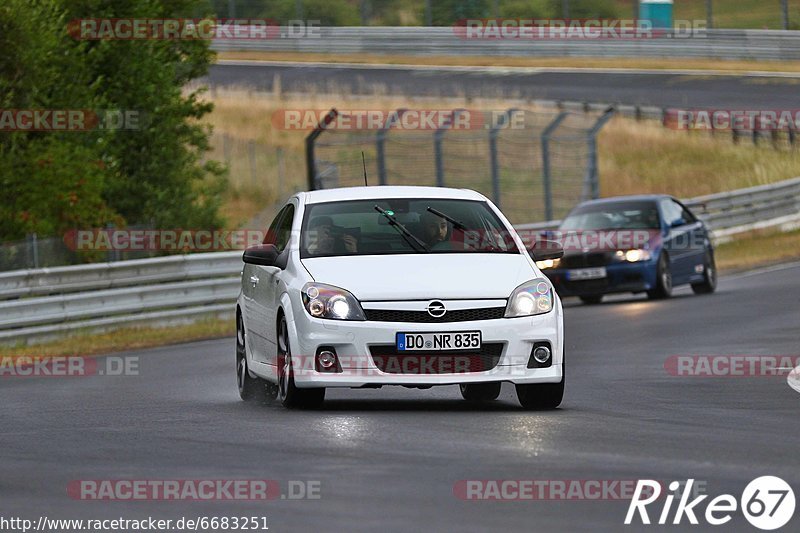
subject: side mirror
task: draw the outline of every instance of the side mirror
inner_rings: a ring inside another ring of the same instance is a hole
[[[673,228],[680,227],[686,225],[686,221],[682,218],[678,218],[680,219],[677,219],[672,222],[670,227]]]
[[[280,254],[276,246],[271,244],[264,245],[258,245],[247,248],[243,254],[243,262],[245,263],[263,266],[277,266],[277,259]]]
[[[564,254],[563,246],[558,242],[547,240],[539,240],[532,243],[528,250],[529,253],[534,261],[540,261],[561,259]]]

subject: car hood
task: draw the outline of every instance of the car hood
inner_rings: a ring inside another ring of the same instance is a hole
[[[348,290],[360,301],[383,300],[507,298],[518,285],[537,276],[524,254],[463,254],[431,254],[327,257],[302,259],[302,263],[316,281],[336,286]]]
[[[640,248],[652,250],[657,249],[661,244],[662,237],[658,230],[636,229],[638,230],[563,230],[552,232],[548,237],[560,243],[564,249],[564,255],[568,257],[593,253],[603,253]]]

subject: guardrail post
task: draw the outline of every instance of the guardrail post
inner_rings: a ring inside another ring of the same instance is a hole
[[[37,269],[39,268],[38,240],[38,235],[34,232],[28,235],[28,242],[30,263],[32,263],[32,268]]]
[[[406,111],[405,107],[400,109],[396,110],[395,114],[390,116],[383,128],[379,130],[376,136],[376,151],[377,165],[379,185],[387,185],[387,178],[385,158],[385,141],[388,133],[392,126],[398,122]]]
[[[591,199],[598,199],[600,194],[599,187],[599,170],[597,150],[597,136],[606,123],[613,117],[615,110],[613,106],[607,108],[601,117],[599,117],[588,133],[588,146],[589,150],[587,170],[584,187],[584,195],[588,192]]]
[[[442,143],[445,132],[451,127],[455,118],[465,110],[456,108],[453,112],[449,120],[445,121],[442,126],[435,131],[434,136],[435,167],[436,173],[436,186],[441,187],[445,187],[444,172],[444,167],[442,149]]]
[[[541,135],[542,160],[543,172],[543,186],[545,209],[545,220],[553,220],[552,194],[551,187],[551,167],[549,145],[551,135],[559,126],[568,115],[568,112],[562,111],[544,130]]]
[[[492,126],[489,133],[489,140],[490,158],[493,198],[494,204],[500,208],[501,200],[500,180],[499,169],[499,161],[497,149],[497,139],[500,129],[505,126],[510,121],[512,114],[519,110],[515,108],[510,108],[504,113],[497,120]]]
[[[338,115],[338,111],[333,107],[325,117],[320,125],[319,125],[306,137],[306,154],[307,176],[307,183],[309,190],[316,190],[319,186],[316,171],[316,165],[314,152],[316,140],[326,128]]]

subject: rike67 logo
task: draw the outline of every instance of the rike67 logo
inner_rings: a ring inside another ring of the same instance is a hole
[[[689,479],[685,484],[685,489],[678,493],[683,484],[675,480],[669,484],[669,492],[663,499],[663,506],[656,523],[660,525],[672,524],[679,525],[684,518],[692,525],[699,524],[698,515],[705,519],[706,523],[716,526],[728,523],[739,508],[751,525],[762,530],[775,530],[784,526],[791,520],[795,509],[795,495],[790,485],[780,478],[772,476],[764,476],[751,481],[745,488],[739,501],[733,496],[728,494],[720,495],[707,502],[704,514],[700,510],[701,504],[709,495],[699,495],[690,501],[694,479]],[[632,524],[637,515],[642,524],[651,525],[651,518],[647,507],[662,498],[662,485],[656,480],[639,480],[625,519],[626,526]],[[673,515],[672,507],[677,495],[679,501]],[[657,508],[660,503],[651,507]]]

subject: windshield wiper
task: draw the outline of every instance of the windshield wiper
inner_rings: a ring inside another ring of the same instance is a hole
[[[467,231],[467,227],[463,223],[456,219],[438,210],[431,207],[427,207],[427,211],[451,223],[456,228],[463,231]]]
[[[394,216],[376,204],[373,208],[382,215],[389,221],[389,225],[395,228],[404,238],[410,245],[416,244],[418,246],[427,253],[430,252],[430,248],[422,241],[412,233],[402,224],[396,220]]]

